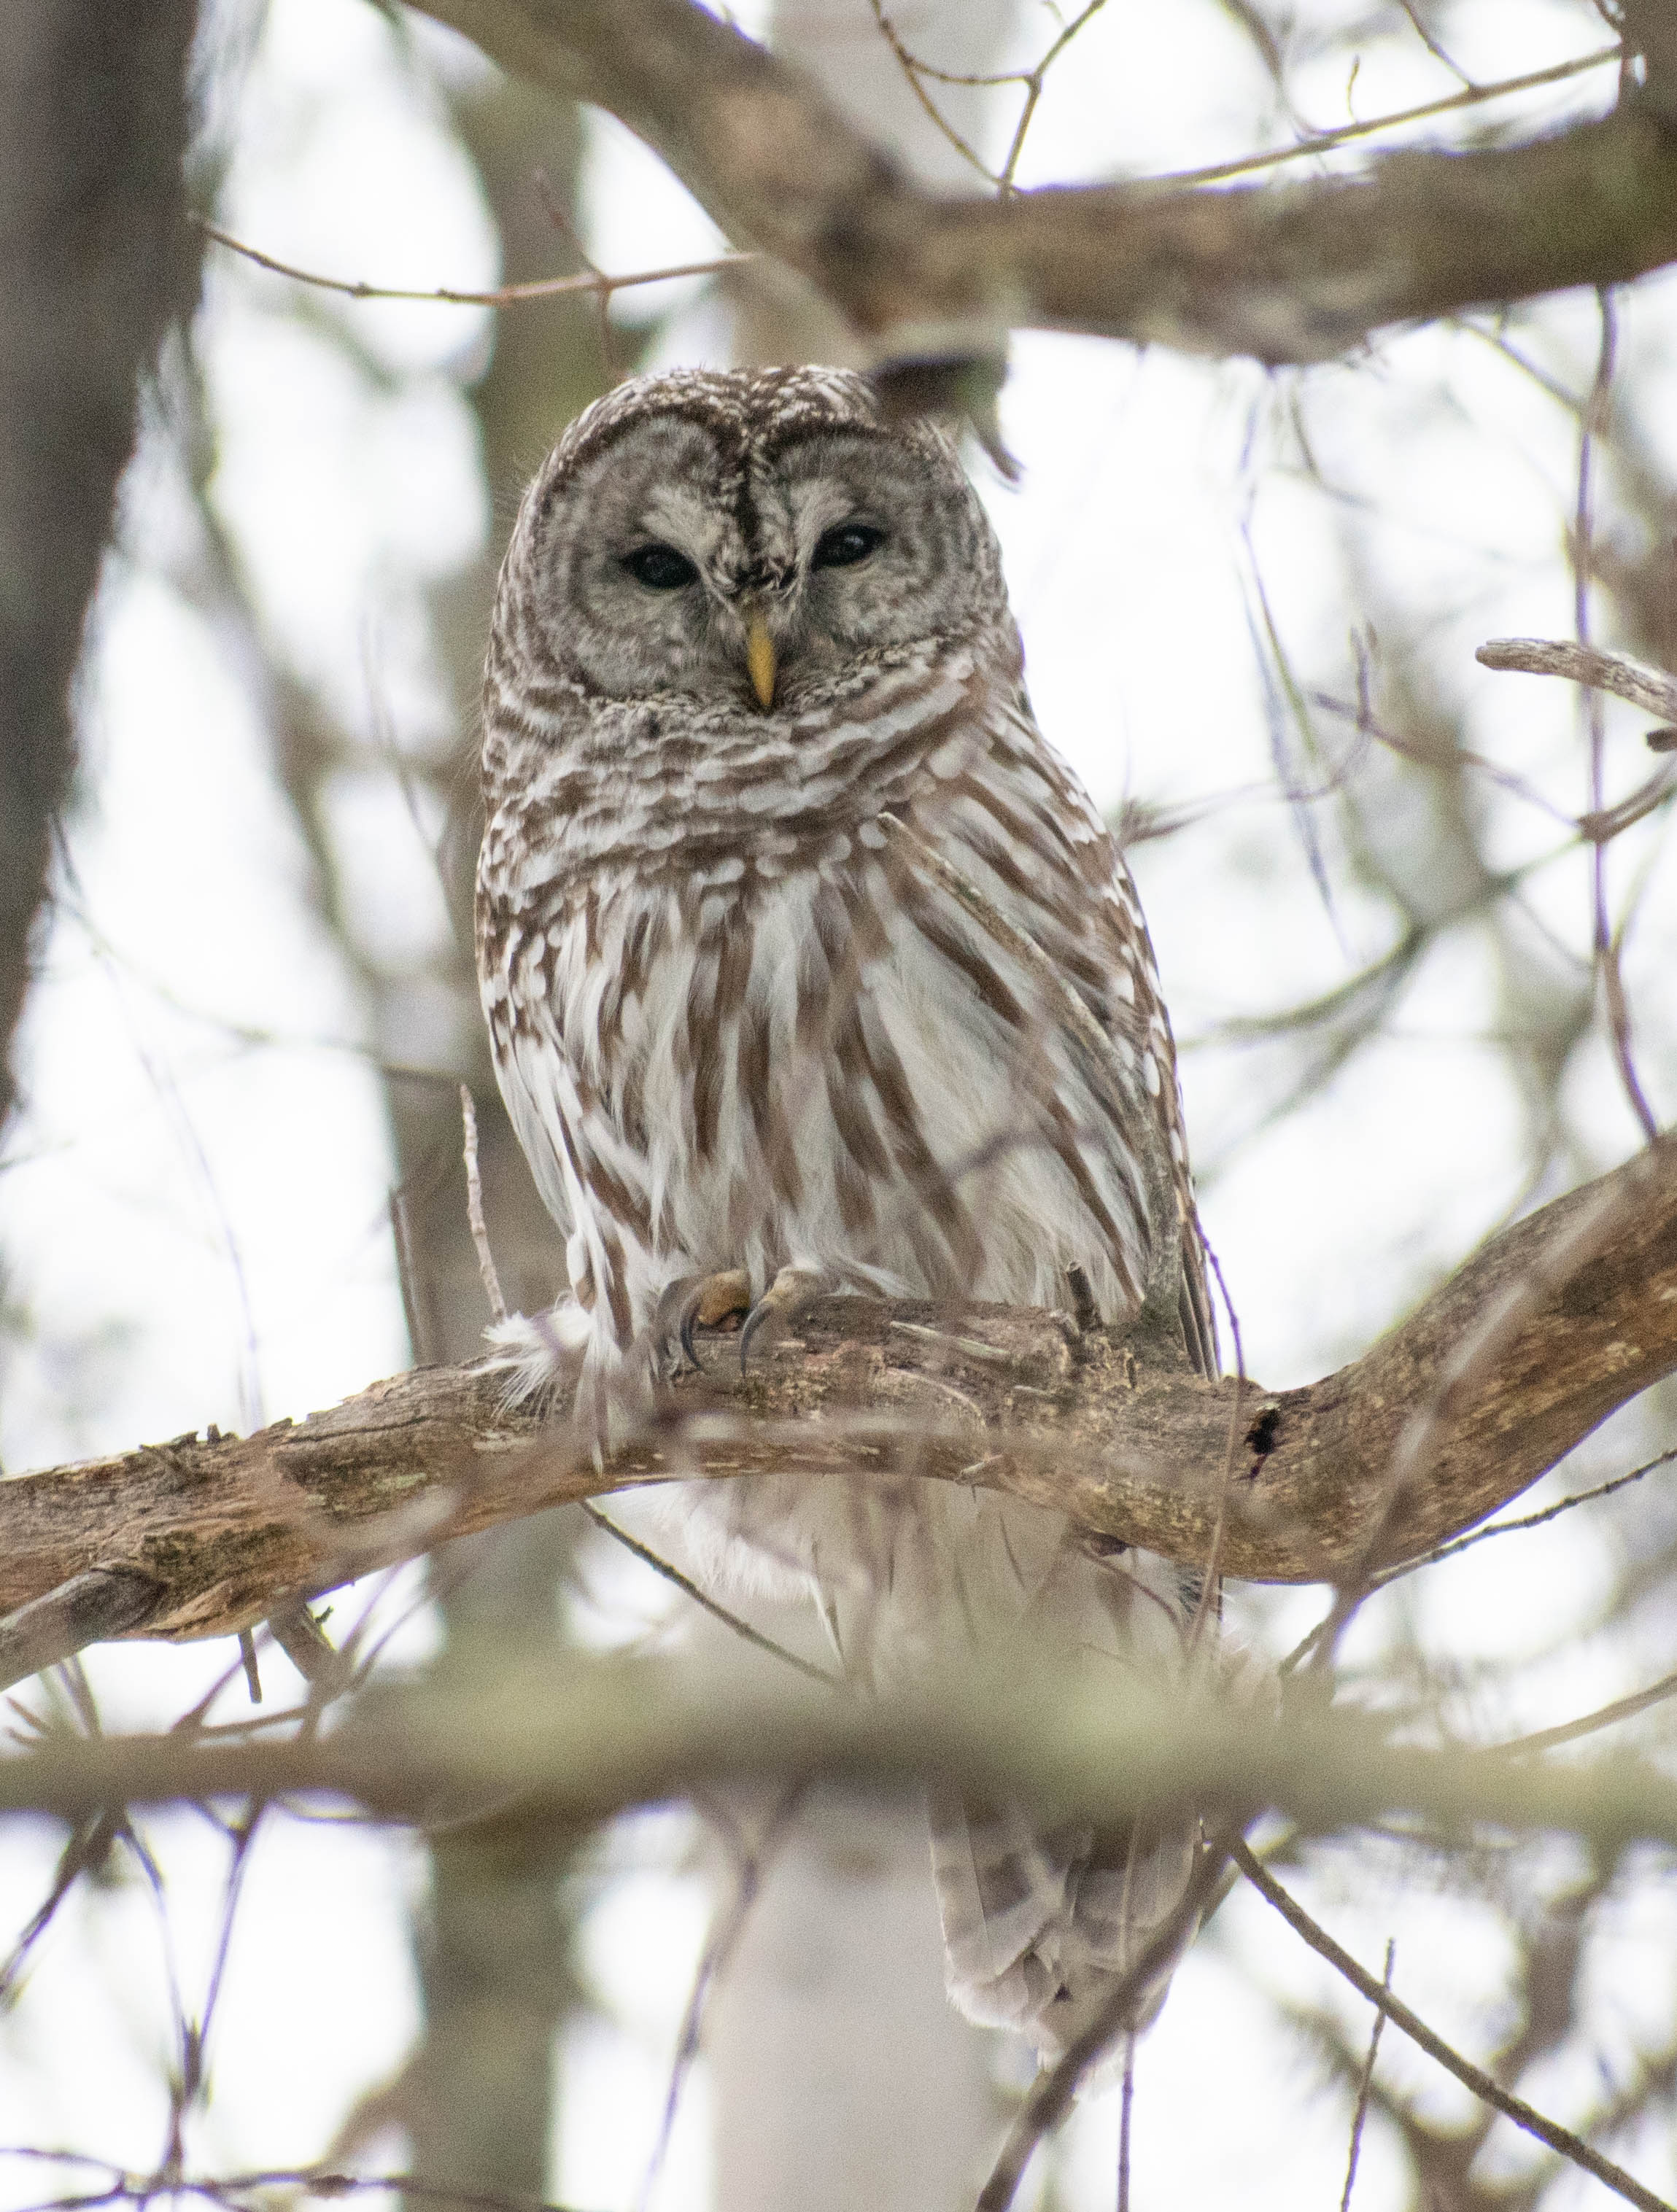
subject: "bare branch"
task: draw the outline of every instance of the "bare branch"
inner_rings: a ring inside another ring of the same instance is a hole
[[[838,1679],[760,1632],[708,1594],[667,1559],[641,1542],[586,1498],[581,1501],[582,1510],[596,1527],[743,1640],[811,1680],[836,1686]]]
[[[463,1153],[466,1178],[468,1220],[487,1300],[495,1322],[505,1322],[507,1311],[493,1255],[483,1208],[475,1103],[469,1086],[462,1082],[459,1087],[463,1130]]]
[[[676,279],[718,274],[758,258],[750,253],[728,252],[708,259],[614,276],[596,269],[560,277],[532,280],[486,290],[437,288],[414,289],[377,284],[365,280],[337,278],[289,264],[248,244],[202,218],[193,218],[204,234],[225,248],[262,268],[315,289],[327,290],[358,301],[399,301],[499,308],[562,295],[592,293],[606,301],[617,291]]]
[[[1674,1446],[1634,1468],[1577,1493],[1569,1494],[1547,1506],[1508,1521],[1494,1522],[1468,1534],[1438,1547],[1380,1577],[1382,1584],[1437,1563],[1493,1538],[1542,1526],[1581,1505],[1608,1497],[1644,1479],[1650,1474],[1677,1460],[1677,1446]]]
[[[1558,676],[1587,687],[1603,690],[1667,721],[1677,720],[1677,678],[1627,657],[1571,641],[1498,638],[1479,647],[1474,658],[1492,670]]]
[[[647,2212],[669,2148],[685,2081],[699,2052],[709,2002],[741,1938],[761,1889],[766,1869],[803,1796],[795,1788],[782,1794],[754,1840],[737,1838],[738,1859],[732,1899],[710,1930],[682,2019],[659,2127],[637,2195],[635,2212]]]
[[[187,1637],[228,1633],[362,1572],[422,1552],[439,1540],[621,1487],[677,1479],[904,1473],[998,1488],[1065,1512],[1079,1526],[1200,1565],[1218,1538],[1225,1574],[1285,1583],[1341,1578],[1365,1559],[1374,1516],[1385,1514],[1378,1567],[1419,1555],[1477,1522],[1528,1486],[1615,1408],[1677,1367],[1677,1139],[1665,1138],[1619,1170],[1504,1231],[1364,1357],[1311,1387],[1271,1395],[1249,1383],[1233,1480],[1225,1484],[1231,1383],[1202,1380],[1159,1338],[1099,1332],[1073,1341],[1060,1317],[1031,1310],[826,1299],[743,1377],[732,1360],[672,1384],[662,1415],[599,1466],[568,1431],[503,1411],[499,1377],[478,1369],[427,1369],[390,1379],[331,1410],[244,1438],[196,1437],[0,1483],[0,1604],[21,1608],[95,1569],[128,1575],[135,1607],[119,1633]],[[1393,1455],[1420,1411],[1427,1438],[1394,1498]],[[1613,1234],[1579,1260],[1578,1230],[1610,1208]],[[1491,1330],[1496,1358],[1477,1358]]]
[[[1677,142],[1644,102],[1533,143],[1503,149],[1390,154],[1362,175],[1260,190],[1200,191],[1151,182],[960,198],[921,191],[794,70],[690,0],[427,0],[427,11],[463,32],[503,66],[611,110],[657,151],[732,238],[769,252],[810,278],[884,360],[992,353],[1008,325],[1078,331],[1279,362],[1330,359],[1388,324],[1583,283],[1619,283],[1677,257]]]
[[[1182,185],[1216,183],[1264,171],[1305,156],[1316,156],[1376,135],[1546,86],[1622,60],[1623,49],[1616,44],[1581,57],[1514,77],[1466,88],[1451,94],[1373,118],[1315,131],[1291,145],[1191,170],[1172,173],[1160,181]]]
[[[1339,1638],[1389,1561],[1389,1536],[1401,1522],[1409,1493],[1424,1474],[1441,1440],[1458,1427],[1461,1413],[1522,1334],[1529,1318],[1583,1274],[1640,1202],[1641,1194],[1633,1178],[1601,1187],[1592,1204],[1576,1212],[1565,1230],[1534,1255],[1522,1275],[1486,1304],[1460,1334],[1443,1360],[1430,1394],[1419,1401],[1398,1436],[1377,1497],[1370,1502],[1361,1552],[1348,1572],[1341,1571],[1334,1606],[1321,1632],[1312,1664],[1331,1665]]]
[[[1464,2057],[1370,1974],[1305,1911],[1243,1842],[1235,1845],[1231,1856],[1243,1873],[1312,1949],[1326,1959],[1406,2035],[1486,2104],[1605,2185],[1613,2193],[1646,2212],[1674,2212],[1671,2206],[1577,2136],[1534,2110]]]
[[[54,2199],[36,2212],[93,2212],[93,2207],[150,2204],[160,2196],[195,2197],[238,2211],[242,2198],[253,2198],[258,2205],[270,2203],[277,2191],[297,2191],[303,2201],[385,2193],[456,2212],[565,2212],[565,2208],[535,2198],[505,2192],[433,2184],[407,2175],[366,2174],[316,2166],[263,2169],[212,2176],[191,2174],[167,2166],[149,2175],[129,2172],[94,2156],[20,2146],[0,2147],[0,2157],[34,2161],[52,2166],[95,2169],[110,2176],[107,2185]]]
[[[1388,1938],[1386,1948],[1382,1987],[1385,1996],[1377,2003],[1364,2064],[1359,2080],[1358,2094],[1354,2108],[1346,2180],[1339,2212],[1351,2212],[1362,2141],[1380,2042],[1388,2008],[1385,1998],[1389,1996],[1395,1950],[1394,1940]]]
[[[1504,1752],[1534,1754],[1590,1735],[1625,1719],[1632,1717],[1677,1695],[1677,1673],[1673,1673],[1638,1692],[1626,1695],[1570,1723],[1560,1723],[1508,1741],[1500,1747]]]

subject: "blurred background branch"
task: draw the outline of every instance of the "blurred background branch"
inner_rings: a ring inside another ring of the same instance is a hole
[[[1406,1744],[1387,1717],[1299,1698],[1249,1700],[1230,1682],[1168,1683],[1144,1673],[1036,1672],[1022,1653],[1007,1671],[937,1678],[913,1692],[873,1698],[833,1694],[779,1670],[770,1676],[671,1662],[520,1652],[515,1644],[480,1645],[473,1666],[444,1680],[372,1687],[348,1703],[332,1729],[51,1737],[0,1763],[0,1807],[76,1816],[106,1805],[322,1793],[374,1815],[436,1826],[487,1820],[504,1833],[520,1825],[591,1826],[622,1810],[724,1784],[838,1783],[913,1791],[925,1777],[1118,1828],[1143,1813],[1188,1803],[1249,1823],[1267,1808],[1315,1838],[1373,1823],[1409,1826],[1416,1835],[1465,1837],[1476,1827],[1572,1832],[1611,1855],[1643,1840],[1677,1844],[1677,1784],[1658,1761],[1624,1751],[1569,1761],[1513,1756],[1503,1747]]]

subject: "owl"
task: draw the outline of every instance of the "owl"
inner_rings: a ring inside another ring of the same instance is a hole
[[[869,383],[848,371],[805,368],[647,375],[622,384],[571,424],[525,496],[501,574],[486,662],[477,957],[499,1084],[541,1194],[565,1238],[569,1292],[550,1313],[506,1323],[497,1342],[518,1394],[563,1388],[597,1436],[647,1390],[699,1317],[747,1308],[743,1339],[817,1290],[1063,1308],[1071,1294],[1111,1325],[1151,1316],[1205,1373],[1217,1364],[1169,1024],[1134,886],[1108,826],[1033,720],[995,539],[949,434],[932,422],[887,420]],[[945,1483],[861,1476],[676,1485],[671,1509],[714,1583],[811,1594],[851,1680],[873,1688],[1057,1650],[1065,1664],[1107,1673],[1182,1664],[1203,1608],[1194,1577],[1018,1500]],[[1106,1832],[931,1790],[932,1863],[954,1998],[975,2019],[1020,2029],[1047,2055],[1063,2048],[1182,1893],[1196,1844],[1188,1820]],[[1164,1996],[1160,1976],[1120,2025],[1143,2026]]]

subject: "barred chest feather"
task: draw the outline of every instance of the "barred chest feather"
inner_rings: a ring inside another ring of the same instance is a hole
[[[896,672],[851,722],[833,715],[784,736],[779,763],[717,753],[671,776],[665,731],[655,788],[636,787],[632,758],[596,774],[510,776],[485,841],[480,903],[483,996],[504,1090],[547,1204],[568,1233],[577,1297],[624,1347],[677,1274],[744,1265],[759,1290],[787,1264],[887,1293],[1061,1304],[1066,1266],[1082,1265],[1104,1313],[1118,1319],[1139,1304],[1152,1235],[1136,1139],[1012,945],[984,930],[890,833],[904,823],[1042,953],[1079,994],[1174,1135],[1175,1074],[1145,934],[1127,876],[1102,823],[1027,718],[958,652],[941,667]],[[754,820],[750,793],[779,794]]]

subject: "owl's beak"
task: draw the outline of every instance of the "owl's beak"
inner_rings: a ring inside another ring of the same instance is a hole
[[[777,653],[761,611],[753,610],[746,618],[746,663],[754,691],[761,708],[766,712],[773,705],[777,672]]]

